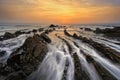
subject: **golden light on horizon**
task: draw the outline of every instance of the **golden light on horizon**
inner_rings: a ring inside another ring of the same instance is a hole
[[[13,5],[9,4],[10,5],[4,4],[6,5],[2,5],[3,15],[6,14],[5,16],[1,16],[4,20],[4,17],[8,20],[18,21],[18,22],[20,21],[33,22],[33,23],[35,22],[40,23],[38,22],[45,23],[58,23],[62,24],[79,23],[89,23],[106,22],[110,22],[118,20],[119,22],[120,18],[119,14],[120,12],[120,7],[118,6],[104,6],[106,5],[100,6],[91,6],[91,3],[89,1],[85,4],[81,2],[80,4],[79,2],[72,0],[73,1],[65,0],[67,1],[60,0],[56,1],[58,0],[29,0],[25,1],[21,4],[17,3]]]

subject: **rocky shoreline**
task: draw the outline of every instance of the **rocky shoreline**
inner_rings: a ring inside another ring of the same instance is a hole
[[[67,36],[77,39],[83,42],[83,43],[87,43],[88,44],[101,53],[98,53],[103,57],[107,58],[111,60],[111,62],[120,64],[120,53],[110,48],[96,42],[91,39],[89,39],[85,37],[79,36],[75,33],[72,35],[71,34],[66,31],[68,30],[64,30],[64,34]],[[95,67],[97,71],[102,78],[102,80],[118,80],[113,76],[104,68],[97,62],[89,55],[83,54],[86,56],[86,60],[89,62],[93,62],[92,63]],[[77,54],[73,54],[75,55],[72,57],[76,58],[74,60],[76,63],[75,62],[76,67],[75,65],[76,68],[75,69],[75,74],[76,78],[75,76],[76,79],[74,80],[79,80],[79,79],[86,80],[90,80],[89,78],[85,77],[85,79],[84,79],[83,75],[81,79],[80,75],[81,76],[80,74],[79,76],[77,72],[80,70],[76,70],[80,68],[80,64],[78,68],[77,67],[78,62],[76,62],[77,61],[77,57],[76,59],[77,56],[74,56]],[[77,47],[79,45],[78,43]],[[83,71],[79,71],[81,72]],[[80,73],[82,74],[84,73]],[[78,76],[78,79],[77,78]]]
[[[6,32],[4,35],[0,36],[0,41],[2,41],[14,38],[19,36],[23,34],[28,34],[33,33],[33,36],[29,37],[25,40],[24,44],[12,52],[6,63],[0,63],[0,80],[27,80],[27,77],[31,74],[38,69],[38,67],[42,62],[47,54],[48,50],[48,48],[47,44],[48,44],[52,43],[52,39],[49,38],[49,34],[55,31],[57,27],[58,29],[63,27],[61,26],[51,24],[48,29],[44,30],[44,28],[36,29],[32,29],[34,30],[26,32],[18,31],[14,32],[16,33],[12,33]],[[63,30],[64,35],[70,38],[78,40],[82,42],[83,43],[87,44],[95,50],[98,54],[104,58],[106,58],[111,61],[111,62],[116,64],[120,64],[120,52],[117,52],[117,51],[97,42],[96,42],[90,38],[85,37],[81,36],[77,36],[79,35],[75,33],[72,35],[67,31],[67,28],[64,28],[64,32]],[[91,80],[89,74],[84,69],[83,71],[83,67],[79,59],[78,53],[74,52],[74,49],[71,43],[74,43],[74,44],[78,49],[81,44],[77,44],[77,43],[73,41],[70,43],[68,40],[62,37],[60,36],[62,35],[55,35],[56,37],[62,41],[63,41],[68,48],[69,55],[72,57],[73,57],[74,67],[74,79],[77,80],[81,79],[82,80]],[[94,66],[95,69],[99,75],[101,79],[102,80],[117,80],[115,76],[114,76],[104,67],[98,62],[95,59],[95,58],[85,52],[83,51],[85,50],[80,50],[81,53],[85,58],[88,63]],[[93,30],[89,28],[85,28],[85,31],[91,31],[97,34],[102,34],[107,37],[117,38],[119,41],[120,35],[120,27],[116,27],[112,29],[105,28],[107,29],[102,29],[96,28],[96,30],[94,32]],[[62,80],[67,80],[67,76],[68,74],[67,72],[70,65],[69,60],[68,62],[66,58],[65,64],[65,68],[63,72]],[[1,57],[7,52],[5,51],[1,51],[0,49],[0,57]],[[37,34],[37,32],[42,32],[41,34]],[[65,52],[64,49],[63,51]],[[82,27],[81,29],[83,29]]]
[[[112,28],[107,28],[103,29],[97,28],[96,29],[94,32],[97,34],[104,34],[105,37],[107,37],[115,39],[120,40],[119,37],[120,39],[120,26],[116,27],[114,27],[111,29]]]
[[[47,43],[46,41],[48,38],[48,36],[46,40],[46,36],[45,38],[46,35],[43,35],[43,34],[39,36],[40,35],[35,34],[37,35],[35,35],[32,37],[28,37],[23,45],[14,52],[12,54],[9,58],[7,62],[7,64],[2,65],[1,63],[0,66],[0,80],[26,80],[27,75],[28,76],[37,69],[38,65],[41,63],[45,56],[48,50],[47,49]],[[16,54],[20,52],[21,52],[21,54]]]

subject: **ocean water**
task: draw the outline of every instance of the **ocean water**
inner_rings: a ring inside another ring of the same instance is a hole
[[[0,35],[2,35],[6,32],[14,33],[15,32],[20,30],[23,31],[30,31],[34,29],[38,29],[43,27],[44,27],[44,28],[49,26],[47,25],[32,25],[28,24],[30,25],[0,25]]]
[[[30,25],[32,24],[22,25],[24,24],[18,25],[19,24],[15,25],[17,24],[10,25],[6,24],[4,25],[0,24],[0,35],[2,35],[6,32],[9,32],[14,33],[14,32],[19,30],[24,31],[29,31],[34,29],[38,29],[44,27],[42,28],[46,28],[50,25],[39,25],[37,24],[38,25],[34,24]],[[86,28],[84,27],[89,28],[90,28],[94,30],[97,28],[103,28],[101,29],[108,28],[112,28],[112,26],[107,27],[109,26],[102,26],[98,25],[100,26],[94,25],[90,26],[92,25],[64,25],[67,26],[77,27],[81,27]]]

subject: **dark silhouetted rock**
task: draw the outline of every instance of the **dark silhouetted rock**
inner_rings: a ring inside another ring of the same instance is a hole
[[[89,39],[85,37],[80,36],[76,36],[78,35],[77,34],[71,35],[70,36],[76,39],[78,39],[85,43],[87,43],[93,47],[100,52],[102,53],[99,53],[100,55],[106,57],[112,61],[113,62],[120,63],[120,52],[118,52],[106,46],[96,42],[91,39]],[[67,33],[69,34],[68,31]],[[69,36],[68,34],[67,36]],[[88,57],[89,57],[89,56],[88,55]]]
[[[26,76],[27,77],[23,71],[17,71],[19,72],[14,72],[9,75],[5,80],[26,80]]]
[[[14,38],[16,36],[14,34],[7,32],[6,32],[3,37],[4,37],[5,40],[10,38]]]
[[[0,51],[0,57],[2,57],[6,52],[7,51]]]
[[[99,63],[95,61],[94,60],[93,64],[95,67],[99,75],[101,76],[102,80],[118,80],[107,70]]]
[[[85,28],[85,31],[93,31],[93,30],[89,28]]]
[[[24,44],[22,45],[24,46],[22,46],[14,52],[12,54],[9,58],[7,62],[7,65],[2,66],[2,64],[0,64],[0,76],[2,76],[6,78],[6,79],[3,80],[23,80],[27,77],[25,76],[28,76],[37,69],[38,65],[40,65],[44,58],[47,52],[48,51],[46,42],[43,42],[43,40],[39,35],[35,35],[32,37],[27,38]],[[20,54],[16,54],[20,52],[21,52],[23,53]]]
[[[48,34],[49,32],[49,30],[45,30],[45,32],[43,33]]]
[[[83,30],[83,28],[79,28],[82,30]]]
[[[77,34],[75,33],[74,32],[73,37],[78,38]]]
[[[38,31],[35,29],[34,28],[32,32],[35,33]]]
[[[12,33],[6,32],[4,35],[0,36],[0,41],[1,41],[13,38],[17,37],[22,34],[25,34],[27,32],[17,31],[14,33]]]
[[[52,24],[49,26],[50,28],[59,27],[57,26],[53,24]]]
[[[39,31],[40,32],[44,30],[44,28],[40,28]]]
[[[93,32],[98,33],[102,33],[102,30],[99,28],[95,28],[97,29]]]
[[[42,39],[48,43],[51,43],[51,39],[44,33],[43,32],[40,36]]]
[[[107,37],[111,37],[115,38],[120,37],[120,27],[113,27],[115,28],[110,29],[112,28],[107,28],[103,29],[97,28],[96,29],[94,32],[98,34],[105,34],[103,35]]]
[[[72,35],[68,33],[66,29],[64,30],[64,34],[70,37],[72,36]]]
[[[29,34],[33,31],[29,31],[27,32],[25,33],[28,34]]]
[[[21,31],[17,31],[14,33],[16,37],[17,36],[18,36],[22,34],[24,34],[26,33]]]
[[[75,71],[74,76],[75,76],[75,80],[81,80],[79,79],[84,80],[90,80],[90,79],[87,73],[83,70],[81,65],[80,62],[78,55],[75,53],[73,55],[74,64],[75,68],[74,67]]]
[[[90,63],[94,60],[90,55],[86,55],[86,60]]]

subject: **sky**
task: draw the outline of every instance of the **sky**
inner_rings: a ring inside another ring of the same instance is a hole
[[[31,23],[48,24],[52,23],[59,24],[82,24],[99,23],[120,23],[120,0],[0,0],[0,23]]]

